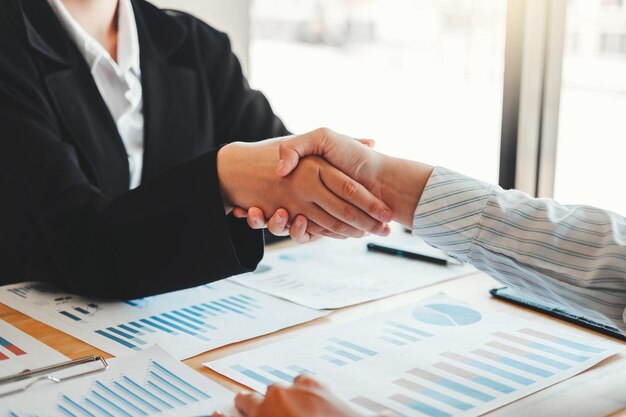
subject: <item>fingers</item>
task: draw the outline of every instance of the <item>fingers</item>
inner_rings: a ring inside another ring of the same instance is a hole
[[[238,410],[245,416],[251,416],[255,415],[262,402],[262,398],[258,394],[249,392],[239,392],[235,397],[235,405]]]
[[[289,213],[284,209],[278,209],[270,219],[267,224],[269,232],[277,236],[285,236],[289,234],[288,219],[289,221]]]
[[[360,184],[349,177],[342,172],[330,166],[325,166],[320,171],[320,176],[322,181],[327,188],[342,201],[333,201],[334,204],[324,205],[320,204],[328,213],[356,228],[367,232],[383,236],[386,236],[386,231],[385,224],[377,219],[384,219],[385,223],[391,221],[392,215],[391,211],[383,202],[379,200]]]
[[[372,139],[357,139],[357,141],[366,146],[369,148],[374,148],[375,146],[375,141]]]
[[[217,411],[215,411],[212,415],[211,417],[225,417],[221,412]]]
[[[308,225],[308,221],[306,217],[302,215],[297,215],[295,219],[293,220],[289,229],[289,234],[292,239],[298,243],[302,244],[310,242],[312,237],[310,233],[307,232]]]
[[[234,207],[233,212],[232,212],[234,217],[237,218],[247,218],[248,212],[249,211],[239,207]]]
[[[333,212],[338,213],[342,210],[336,207],[347,204],[329,192],[319,198],[319,205],[312,202],[306,210],[309,221],[313,221],[324,229],[345,238],[360,238],[366,236],[367,232],[357,228],[343,221],[340,214],[333,214]],[[323,236],[330,232],[323,232]]]
[[[289,234],[292,239],[298,243],[301,244],[309,243],[317,240],[322,237],[328,237],[336,239],[346,239],[346,237],[341,235],[336,234],[322,227],[314,222],[310,221],[303,215],[298,215],[292,223],[289,230]]]
[[[308,133],[284,140],[279,146],[279,161],[276,173],[280,176],[286,176],[296,168],[300,159],[308,155],[317,155],[323,157],[329,152],[343,141],[352,139],[326,128],[320,128]],[[357,141],[370,148],[374,146],[375,142],[370,139],[363,139]]]
[[[279,160],[277,168],[277,174],[280,176],[286,176],[296,168],[300,159],[307,155],[323,155],[322,140],[323,135],[316,134],[314,131],[307,134],[294,137],[283,142],[279,146]]]
[[[251,207],[247,212],[247,222],[250,228],[255,229],[261,229],[266,227],[266,218],[264,212],[259,208],[255,207]]]
[[[324,389],[324,386],[316,380],[309,376],[305,374],[302,374],[297,376],[294,380],[294,386],[300,386],[317,389]]]

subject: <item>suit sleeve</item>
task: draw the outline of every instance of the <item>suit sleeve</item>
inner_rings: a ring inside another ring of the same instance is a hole
[[[263,243],[261,232],[248,229],[245,224],[225,216],[216,173],[216,150],[173,168],[112,201],[108,200],[87,178],[74,148],[63,140],[54,116],[36,85],[30,84],[36,71],[27,63],[20,66],[20,74],[10,70],[19,66],[0,64],[0,108],[0,251],[5,252],[6,269],[0,265],[0,271],[17,271],[18,275],[7,279],[52,282],[78,293],[108,297],[131,298],[191,287],[254,269],[262,257]],[[31,68],[33,77],[29,77],[26,69]]]

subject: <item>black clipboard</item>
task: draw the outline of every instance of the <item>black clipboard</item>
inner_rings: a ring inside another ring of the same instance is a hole
[[[615,327],[600,323],[586,317],[576,314],[561,307],[557,307],[544,304],[538,301],[523,295],[507,287],[491,289],[490,294],[496,298],[513,303],[520,306],[528,308],[588,329],[604,334],[622,341],[626,341],[626,337]]]

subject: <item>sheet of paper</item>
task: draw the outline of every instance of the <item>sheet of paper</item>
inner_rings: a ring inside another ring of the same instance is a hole
[[[276,382],[288,382],[299,373],[308,373],[322,380],[341,398],[363,412],[378,413],[387,409],[401,416],[474,416],[490,411],[575,375],[614,354],[619,345],[580,334],[567,334],[556,328],[539,326],[527,320],[490,313],[483,313],[456,300],[443,296],[437,296],[424,301],[343,325],[304,335],[292,340],[258,348],[205,364],[210,368],[260,392],[264,392],[267,385]]]
[[[10,417],[32,416],[36,415],[50,417],[88,417],[101,416],[114,417],[149,416],[155,415],[164,416],[190,417],[202,415],[209,415],[216,410],[229,411],[232,407],[233,394],[228,390],[173,359],[160,348],[157,346],[119,358],[109,360],[109,370],[87,375],[55,384],[51,382],[41,382],[21,393],[2,398],[0,402],[0,415]]]
[[[59,291],[49,286],[37,283],[23,283],[0,287],[0,302],[116,356],[135,351],[139,351],[157,343],[178,359],[185,359],[215,348],[268,333],[318,318],[328,313],[307,308],[255,291],[234,283],[222,281],[213,284],[142,299],[119,302],[106,302],[81,297]]]
[[[0,319],[0,377],[11,375],[22,371],[26,369],[33,369],[67,361],[69,359],[65,356],[29,335],[14,327],[8,323]]]
[[[230,278],[234,282],[316,309],[330,309],[343,307],[382,298],[459,277],[475,271],[472,266],[451,264],[447,265],[440,265],[367,251],[366,244],[372,242],[399,249],[409,250],[436,257],[447,257],[444,253],[425,244],[421,239],[410,235],[395,227],[391,237],[340,241],[325,240],[297,247],[267,253],[256,271]]]

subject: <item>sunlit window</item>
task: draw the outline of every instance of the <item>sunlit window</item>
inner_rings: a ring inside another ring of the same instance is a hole
[[[626,214],[626,196],[624,184],[626,176],[626,8],[622,1],[579,0],[568,3],[566,47],[564,58],[563,81],[559,126],[555,188],[555,198],[570,203],[586,203]]]
[[[319,126],[327,126],[350,135],[377,139],[378,149],[384,152],[448,167],[491,182],[498,180],[506,1],[498,0],[253,0],[251,7],[252,29],[250,52],[250,79],[252,84],[266,93],[275,109],[293,132],[303,132]]]

